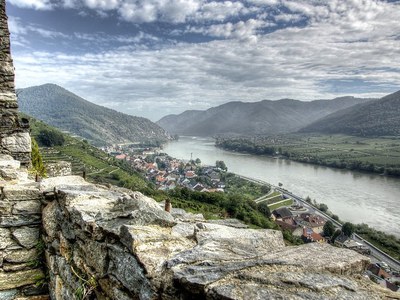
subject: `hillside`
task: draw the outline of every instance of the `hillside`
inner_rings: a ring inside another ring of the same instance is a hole
[[[317,121],[300,130],[302,132],[316,132],[332,134],[337,133],[359,136],[371,137],[376,136],[400,136],[400,91],[399,91],[382,98],[368,103],[361,104],[339,111]]]
[[[59,86],[52,84],[44,84],[46,85],[36,86],[18,90],[18,100],[21,111],[60,129],[79,136],[88,140],[95,145],[136,142],[162,142],[170,138],[164,130],[154,123],[147,119],[124,114],[92,103],[78,96]]]
[[[169,115],[159,120],[158,124],[172,134],[204,136],[210,136],[221,134],[248,135],[286,133],[296,131],[310,123],[337,111],[354,105],[372,100],[373,99],[363,99],[351,97],[343,97],[330,100],[318,100],[310,102],[304,102],[296,100],[286,99],[275,101],[264,100],[264,101],[248,103],[242,102],[230,102],[217,107],[211,108],[205,111],[186,111],[178,115]]]

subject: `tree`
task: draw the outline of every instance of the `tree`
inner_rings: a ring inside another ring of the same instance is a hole
[[[259,211],[267,217],[271,217],[271,213],[267,203],[266,202],[262,202],[257,205],[257,210]]]
[[[44,129],[39,132],[38,139],[39,144],[46,147],[61,146],[64,144],[65,140],[63,134],[54,130],[46,129]]]
[[[270,192],[270,186],[266,185],[262,185],[264,186],[261,186],[260,191],[264,194],[266,194]]]
[[[216,163],[216,167],[221,169],[227,171],[227,167],[225,163],[223,162],[225,161],[221,161],[217,160]]]
[[[323,228],[323,232],[325,237],[331,237],[333,235],[335,231],[335,227],[333,223],[329,220],[325,223],[325,224]]]
[[[342,231],[345,235],[349,237],[354,233],[355,229],[355,228],[354,224],[350,223],[351,222],[348,222],[344,223],[342,227]]]
[[[37,174],[42,177],[46,176],[46,171],[45,167],[43,163],[42,157],[40,153],[38,145],[35,139],[33,137],[31,141],[32,145],[31,159],[32,161],[32,168],[36,174]]]
[[[337,229],[334,233],[331,238],[331,241],[334,242],[335,240],[342,232],[340,229]]]
[[[195,163],[197,164],[201,164],[201,160],[198,158],[196,158]]]
[[[320,204],[319,205],[319,209],[323,212],[327,212],[328,210],[328,206],[326,204],[322,203]]]

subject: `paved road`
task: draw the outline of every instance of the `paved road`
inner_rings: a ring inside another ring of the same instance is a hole
[[[284,189],[270,184],[261,180],[251,178],[243,176],[238,176],[251,181],[259,184],[271,186],[270,187],[283,193],[286,197],[291,198],[301,204],[306,208],[307,208],[310,213],[314,213],[322,216],[326,219],[332,221],[335,226],[340,229],[342,225],[338,222],[326,214],[321,211],[310,205],[302,198]],[[372,262],[386,262],[390,266],[392,270],[400,271],[400,262],[382,251],[358,235],[354,233],[354,240],[364,245],[369,248],[371,252],[370,257]]]
[[[374,262],[379,262],[383,261],[387,263],[393,270],[400,271],[400,262],[392,257],[388,255],[374,246],[360,236],[355,233],[353,239],[358,242],[369,248],[371,252],[370,256],[373,263]],[[275,189],[279,190],[285,195],[292,198],[299,202],[311,212],[320,215],[326,219],[333,222],[337,228],[341,229],[341,224],[327,215],[321,211],[310,205],[303,199],[285,190],[275,186]]]

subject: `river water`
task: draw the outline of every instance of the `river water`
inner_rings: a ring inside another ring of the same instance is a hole
[[[282,159],[275,159],[270,157],[236,153],[219,149],[214,146],[214,140],[210,138],[188,137],[181,137],[178,141],[171,142],[164,146],[164,152],[175,158],[189,160],[192,154],[193,159],[200,158],[203,164],[214,165],[217,160],[222,160],[226,163],[228,170],[237,174],[262,180],[275,185],[282,183],[283,187],[297,195],[304,197],[309,196],[318,202],[327,204],[330,210],[342,220],[354,223],[365,223],[374,228],[400,237],[400,179],[345,170],[334,169],[326,167],[300,163]]]

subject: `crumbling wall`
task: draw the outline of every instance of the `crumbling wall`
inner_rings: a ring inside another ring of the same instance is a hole
[[[29,133],[29,124],[27,120],[19,120],[17,112],[18,106],[14,83],[14,69],[10,51],[10,42],[7,18],[5,11],[5,0],[0,0],[0,154],[8,154],[20,161],[23,166],[29,166],[31,159],[30,155],[31,151],[31,141]]]
[[[41,241],[40,237],[41,219],[41,201],[43,197],[43,193],[39,190],[39,184],[28,179],[26,170],[21,170],[19,161],[13,160],[11,156],[4,155],[0,155],[0,300],[23,299],[30,299],[34,300],[47,299],[46,279],[45,274],[42,269],[44,260],[44,245]]]

